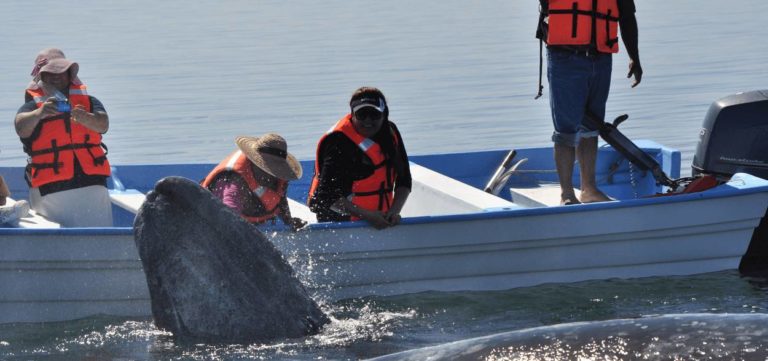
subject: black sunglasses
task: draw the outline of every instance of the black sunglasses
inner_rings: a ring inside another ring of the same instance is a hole
[[[354,113],[355,117],[359,120],[372,119],[378,119],[383,118],[383,113],[373,108],[369,107],[365,107],[365,108],[360,109]]]

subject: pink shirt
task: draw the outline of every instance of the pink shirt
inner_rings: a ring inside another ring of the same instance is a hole
[[[241,214],[253,215],[263,211],[261,205],[253,199],[253,195],[244,179],[240,176],[234,173],[220,175],[214,182],[212,189],[212,193],[218,198],[227,206],[235,210]]]

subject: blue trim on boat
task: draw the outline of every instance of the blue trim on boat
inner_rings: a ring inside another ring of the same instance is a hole
[[[631,191],[621,190],[628,197],[616,202],[606,202],[559,207],[490,209],[468,214],[410,217],[402,220],[402,225],[430,223],[450,222],[532,216],[638,207],[753,194],[768,191],[768,181],[744,173],[744,188],[726,184],[704,192],[661,197],[632,199]],[[477,188],[482,188],[490,174],[487,170],[494,169],[506,154],[508,150],[487,150],[474,152],[419,155],[411,156],[410,161]],[[130,165],[114,167],[115,180],[111,180],[112,187],[138,190],[146,194],[157,180],[172,174],[194,179],[201,178],[212,168],[214,164],[172,164],[168,165]],[[0,235],[81,235],[86,236],[131,235],[133,231],[131,226],[104,228],[58,228],[54,229],[16,228],[0,228]],[[626,187],[629,182],[629,165],[612,148],[604,146],[599,147],[601,168],[605,172],[609,165],[619,166],[611,175],[613,181],[603,185],[606,189]],[[680,172],[680,152],[651,141],[642,140],[635,143],[659,161],[670,177],[678,179]],[[0,167],[14,194],[20,198],[25,198],[26,186],[23,182],[23,167]],[[518,159],[530,158],[528,164],[551,163],[551,148],[532,148],[518,150]],[[288,196],[299,202],[305,202],[307,190],[312,177],[312,172],[305,172],[301,179],[291,182]],[[637,181],[636,190],[642,195],[662,191],[648,173],[635,175]],[[329,222],[309,225],[308,229],[339,229],[369,227],[367,221],[351,222]],[[129,223],[133,216],[122,210],[117,211],[121,225]],[[258,227],[265,232],[286,230],[285,226],[278,224]],[[314,165],[312,161],[301,161],[304,169],[311,169]],[[544,174],[544,178],[557,177],[553,174]],[[488,172],[488,176],[477,176]]]
[[[405,225],[412,224],[435,223],[465,221],[545,215],[564,213],[575,213],[600,210],[641,207],[663,204],[667,204],[754,194],[768,191],[768,181],[754,177],[766,185],[751,187],[740,189],[725,185],[704,192],[609,202],[605,202],[564,206],[521,209],[496,209],[467,214],[412,217],[403,219],[401,224]],[[0,228],[0,235],[71,235],[75,234],[87,236],[106,235],[132,235],[133,231],[132,227],[116,227],[112,228],[58,228],[50,229]],[[370,227],[368,223],[363,221],[353,222],[331,222],[312,224],[307,227],[310,229],[340,229]],[[269,225],[258,228],[265,232],[287,230],[284,226],[275,226]]]

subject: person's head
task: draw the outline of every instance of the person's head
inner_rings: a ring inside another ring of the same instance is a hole
[[[61,91],[67,90],[73,79],[76,78],[79,70],[79,65],[75,62],[69,60],[65,58],[57,58],[47,61],[47,63],[40,68],[39,74],[42,81],[47,84],[52,86]]]
[[[287,152],[287,144],[284,138],[277,134],[270,133],[259,137],[241,136],[236,138],[235,142],[244,155],[258,168],[268,174],[279,179],[290,181],[302,177],[302,169],[298,160],[292,155]]]
[[[385,97],[379,89],[372,87],[361,87],[354,92],[350,100],[350,108],[352,116],[352,123],[358,133],[366,137],[371,137],[377,133],[388,118],[389,113]]]
[[[371,138],[384,129],[389,129],[389,125],[384,126],[389,123],[389,110],[386,99],[381,91],[374,87],[361,87],[354,92],[350,100],[350,106],[352,114],[351,121],[356,131],[361,135],[367,138]],[[398,172],[402,172],[405,166],[398,155],[399,151],[392,136],[388,134],[378,138],[377,142],[381,147],[386,157],[391,160],[394,167]]]

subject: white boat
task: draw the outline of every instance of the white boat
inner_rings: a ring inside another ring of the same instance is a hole
[[[649,172],[642,172],[605,144],[598,152],[598,178],[601,188],[617,201],[560,207],[551,148],[517,149],[517,160],[525,159],[500,187],[499,197],[481,190],[508,151],[499,150],[464,153],[411,156],[411,167],[414,183],[401,226],[378,231],[361,222],[335,223],[314,223],[295,234],[277,225],[264,227],[265,233],[286,256],[312,294],[331,300],[374,295],[391,295],[428,291],[497,290],[555,282],[573,282],[582,280],[695,274],[737,268],[768,205],[768,180],[737,172],[728,183],[699,193],[652,197],[663,190]],[[55,224],[36,221],[40,218],[23,218],[19,228],[0,228],[0,323],[62,321],[100,314],[123,316],[150,316],[150,302],[145,277],[134,245],[132,223],[134,213],[157,180],[173,174],[197,180],[203,178],[214,164],[116,166],[110,182],[115,228],[55,228]],[[673,178],[680,177],[680,152],[643,140],[637,144]],[[293,214],[307,219],[314,219],[304,204],[311,176],[307,171],[304,177],[289,186]],[[0,168],[16,198],[27,197],[21,166]],[[303,161],[304,170],[312,169],[312,161]]]

